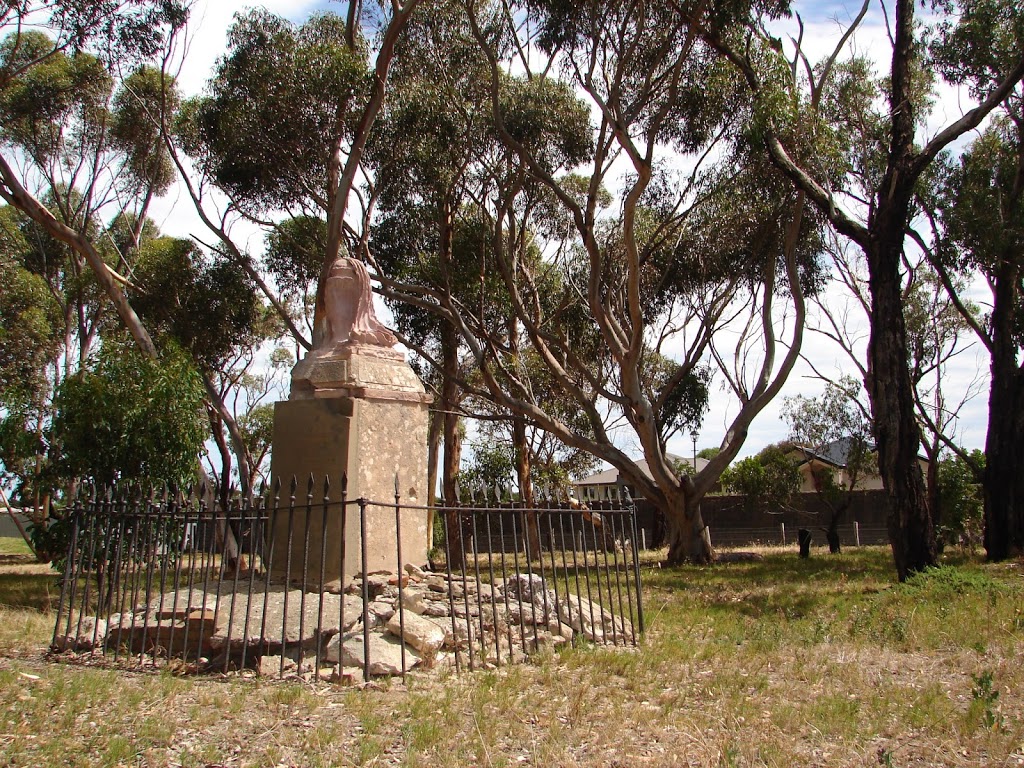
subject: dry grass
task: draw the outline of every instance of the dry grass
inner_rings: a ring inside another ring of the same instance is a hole
[[[42,660],[52,621],[44,580],[53,596],[52,576],[28,572],[0,585],[0,766],[271,766],[399,765],[414,766],[967,766],[1024,765],[1024,673],[1019,662],[1024,648],[1024,580],[1020,563],[993,566],[966,559],[902,586],[894,585],[888,552],[880,547],[798,560],[792,552],[767,552],[765,561],[667,570],[645,569],[645,603],[649,632],[639,653],[594,649],[569,650],[519,667],[365,690],[348,690],[291,683],[184,678],[56,665]]]

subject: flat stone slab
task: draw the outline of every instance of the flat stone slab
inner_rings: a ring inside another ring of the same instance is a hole
[[[389,635],[369,633],[369,675],[402,675],[402,654],[403,644],[400,640]],[[362,631],[333,637],[327,647],[325,660],[330,663],[340,663],[345,667],[362,667],[365,659],[364,640]],[[421,662],[421,656],[412,648],[404,645],[406,670],[411,669]]]

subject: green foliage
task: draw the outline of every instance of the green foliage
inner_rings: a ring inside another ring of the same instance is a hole
[[[154,333],[167,334],[191,354],[200,369],[213,370],[224,364],[238,347],[256,344],[261,338],[262,305],[249,278],[233,264],[223,259],[207,259],[192,240],[161,237],[143,246],[135,272],[135,282],[142,289],[131,296],[136,310]]]
[[[491,495],[496,486],[506,488],[515,487],[515,460],[511,443],[491,442],[475,443],[470,461],[459,472],[459,482],[464,502],[468,499],[470,490],[476,492],[482,485]]]
[[[984,502],[983,488],[979,480],[979,474],[983,474],[985,463],[984,453],[976,449],[971,454],[973,466],[956,455],[946,456],[939,462],[938,483],[940,514],[940,525],[937,535],[946,545],[958,545],[972,549],[980,544],[984,520],[983,510]]]
[[[149,360],[127,343],[110,340],[81,374],[65,381],[56,395],[51,439],[59,448],[54,467],[61,477],[85,479],[104,486],[118,482],[173,483],[182,484],[193,476],[206,431],[201,415],[201,406],[204,390],[188,356],[173,347],[167,347],[159,361]]]
[[[980,704],[983,710],[981,718],[983,726],[990,730],[1002,729],[1003,723],[1003,717],[998,711],[998,701],[1000,694],[998,688],[993,686],[993,674],[991,670],[986,670],[976,675],[972,675],[973,684],[972,691],[972,697],[974,701]]]
[[[68,54],[54,51],[54,41],[41,31],[32,31],[23,34],[11,33],[0,44],[0,72],[29,67],[0,90],[0,114],[3,118],[0,136],[4,140],[24,148],[36,162],[44,164],[67,151],[84,153],[94,149],[104,138],[99,129],[107,115],[107,104],[113,90],[113,81],[100,60],[87,53]]]
[[[20,220],[13,208],[6,206],[0,209],[0,282],[0,405],[10,408],[16,404],[38,402],[39,396],[47,390],[45,366],[55,355],[60,342],[62,321],[60,308],[42,277],[24,267],[29,246],[20,227]]]
[[[748,510],[775,512],[788,505],[794,494],[799,492],[801,479],[797,464],[788,454],[784,445],[773,445],[765,448],[758,454],[735,463],[722,473],[721,482],[727,490],[745,497],[744,503]]]
[[[283,291],[302,297],[314,291],[323,266],[323,255],[326,251],[327,229],[325,220],[311,216],[298,216],[281,222],[267,235],[265,252],[263,258],[265,267]]]
[[[179,130],[187,151],[196,156],[222,189],[256,212],[316,201],[319,190],[327,188],[328,166],[337,138],[349,135],[369,82],[364,50],[353,51],[348,45],[344,20],[332,13],[313,16],[299,27],[263,9],[239,15],[228,33],[228,54],[221,60],[209,84],[210,94],[185,108]]]
[[[167,191],[175,177],[175,168],[164,144],[161,132],[161,115],[172,115],[178,110],[179,98],[173,80],[153,67],[143,66],[127,77],[120,86],[113,100],[114,117],[112,135],[117,149],[124,154],[126,166],[143,188],[150,187],[157,196]]]

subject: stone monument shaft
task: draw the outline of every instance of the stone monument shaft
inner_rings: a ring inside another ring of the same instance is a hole
[[[321,343],[296,364],[292,371],[290,400],[275,403],[271,475],[281,480],[283,494],[294,475],[299,487],[294,513],[288,513],[285,498],[268,537],[273,543],[273,576],[284,577],[289,550],[287,529],[291,526],[291,581],[301,581],[306,524],[310,530],[308,587],[335,590],[362,568],[359,508],[350,504],[346,519],[344,570],[342,574],[340,510],[336,504],[329,507],[325,532],[322,499],[323,477],[331,478],[331,501],[339,501],[341,475],[348,476],[347,499],[363,498],[392,506],[367,506],[367,571],[397,570],[397,536],[394,505],[396,474],[403,506],[426,507],[428,497],[426,463],[427,411],[431,398],[400,352],[391,349],[397,339],[374,315],[369,276],[363,263],[343,256],[332,265],[325,288],[326,329]],[[404,510],[401,514],[402,562],[425,563],[428,547],[425,510]],[[306,483],[311,474],[316,482],[312,515],[306,521]],[[324,585],[319,584],[322,543],[326,543]]]

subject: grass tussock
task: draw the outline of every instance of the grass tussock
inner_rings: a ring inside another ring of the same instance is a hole
[[[586,648],[541,656],[528,665],[356,691],[286,682],[196,679],[47,664],[41,656],[52,630],[53,576],[31,571],[0,576],[0,766],[311,766],[366,765],[439,766],[946,766],[1024,765],[1024,677],[1019,660],[1024,650],[1024,580],[1019,562],[992,566],[964,557],[898,585],[887,549],[866,548],[801,560],[792,552],[768,552],[762,561],[662,570],[650,560],[643,574],[648,634],[639,652]]]

